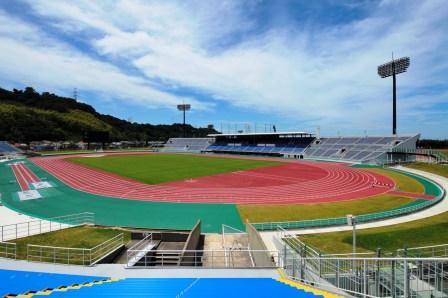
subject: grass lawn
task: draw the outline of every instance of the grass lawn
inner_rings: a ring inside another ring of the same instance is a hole
[[[412,222],[385,227],[360,230],[357,231],[357,252],[375,251],[379,246],[385,251],[391,252],[404,247],[415,247],[442,244],[448,243],[448,212],[433,217]],[[300,237],[305,242],[325,252],[332,253],[349,253],[352,249],[352,231],[341,232],[306,235]]]
[[[130,233],[125,231],[111,229],[91,227],[84,226],[86,227],[75,227],[42,234],[18,239],[10,242],[13,242],[17,244],[17,258],[22,259],[26,259],[27,255],[27,245],[30,244],[48,246],[79,248],[91,248],[109,239],[122,233],[124,234],[124,243],[127,243],[130,239]]]
[[[414,179],[403,174],[398,173],[390,170],[375,168],[366,168],[365,170],[377,173],[388,177],[395,181],[398,190],[406,192],[421,193],[425,192],[424,191],[424,187],[421,183]]]
[[[173,181],[206,176],[237,171],[283,164],[280,162],[258,160],[250,160],[189,155],[175,154],[149,154],[147,155],[109,156],[90,158],[70,158],[71,161],[91,167],[99,169],[150,184],[155,184]]]
[[[418,163],[414,163],[403,165],[406,167],[424,171],[436,174],[441,176],[448,177],[448,165],[436,164],[420,163],[416,162]]]
[[[357,215],[387,210],[395,208],[414,201],[413,199],[388,195],[380,195],[373,197],[364,199],[333,203],[311,204],[267,205],[239,205],[238,209],[244,223],[247,219],[251,222],[261,222],[284,221],[315,219],[330,218],[344,216],[347,214],[352,214]]]

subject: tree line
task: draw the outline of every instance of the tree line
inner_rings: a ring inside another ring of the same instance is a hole
[[[169,125],[163,125],[141,124],[120,119],[110,115],[99,114],[92,106],[73,99],[59,96],[48,92],[38,93],[31,87],[27,87],[23,90],[14,89],[11,91],[0,88],[0,140],[5,140],[13,142],[28,143],[32,141],[46,140],[51,141],[80,141],[93,136],[107,136],[108,141],[165,141],[171,137],[179,137],[184,135],[188,137],[204,137],[211,133],[218,133],[212,127],[204,128],[196,128],[190,125],[175,124]]]

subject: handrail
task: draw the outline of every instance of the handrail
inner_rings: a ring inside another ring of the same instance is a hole
[[[91,248],[80,248],[64,247],[48,246],[29,244],[27,246],[27,259],[30,261],[37,261],[44,262],[48,259],[50,263],[59,263],[89,265],[93,265],[98,261],[124,244],[124,237],[123,233],[121,233]],[[64,262],[59,262],[60,260]]]
[[[84,212],[82,213],[72,214],[61,216],[45,219],[39,219],[0,226],[0,241],[10,240],[14,240],[20,238],[52,231],[70,227],[71,226],[76,226],[86,224],[94,224],[94,218],[95,214],[90,212]]]

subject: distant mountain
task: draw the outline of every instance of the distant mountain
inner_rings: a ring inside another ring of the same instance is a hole
[[[134,123],[111,116],[98,113],[93,107],[87,104],[78,102],[74,99],[62,97],[46,92],[39,94],[32,87],[28,87],[23,90],[15,90],[11,91],[0,88],[0,140],[5,140],[17,142],[25,142],[45,140],[54,141],[79,141],[88,138],[92,141],[95,136],[108,136],[109,141],[157,141],[166,140],[171,137],[178,137],[183,135],[183,124],[162,125],[140,124]],[[216,133],[215,129],[203,128],[195,128],[190,125],[185,125],[185,135],[189,137],[204,137],[211,133]]]

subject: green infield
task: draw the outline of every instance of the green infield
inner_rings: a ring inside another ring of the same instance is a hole
[[[448,243],[448,233],[446,233],[448,226],[448,213],[444,213],[439,215],[428,218],[407,223],[378,228],[365,229],[357,231],[357,252],[364,252],[375,251],[380,248],[388,252],[392,252],[405,247],[415,247],[435,245]],[[352,250],[352,231],[341,232],[306,235],[299,237],[305,242],[327,253],[350,253]]]
[[[358,215],[388,210],[396,208],[414,202],[414,199],[407,198],[389,195],[380,195],[364,199],[332,203],[310,204],[266,205],[239,205],[238,207],[243,223],[247,220],[254,223],[259,222],[293,221],[315,219],[331,218],[344,216],[348,214]]]
[[[414,163],[410,164],[406,164],[405,167],[424,171],[436,174],[441,176],[448,177],[448,165],[438,164],[418,163]]]
[[[103,228],[89,227],[73,227],[75,228],[70,228],[47,233],[26,237],[11,241],[17,244],[17,258],[22,259],[27,259],[27,244],[59,247],[76,248],[85,248],[89,249],[94,247],[122,233],[124,236],[124,243],[130,242],[130,232],[120,230]]]
[[[70,161],[126,177],[134,179],[138,181],[150,184],[154,184],[207,176],[262,167],[273,166],[283,164],[280,162],[257,160],[251,160],[231,158],[214,157],[190,155],[174,154],[150,154],[146,155],[109,156],[97,157],[87,157],[69,158]]]

